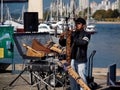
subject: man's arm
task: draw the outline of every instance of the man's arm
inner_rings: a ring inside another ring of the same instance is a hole
[[[74,40],[74,43],[79,46],[80,45],[87,45],[89,43],[90,39],[90,34],[88,34],[83,37],[81,38],[80,36],[79,38]]]

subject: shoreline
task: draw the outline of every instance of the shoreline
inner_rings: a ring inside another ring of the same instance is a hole
[[[119,22],[113,22],[101,21],[97,21],[96,24],[120,24],[120,20]]]

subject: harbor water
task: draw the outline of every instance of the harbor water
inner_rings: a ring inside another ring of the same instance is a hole
[[[97,33],[93,35],[92,34],[91,40],[89,46],[88,55],[89,57],[89,53],[93,50],[96,50],[96,53],[93,60],[93,66],[96,67],[101,67],[105,68],[114,63],[115,63],[118,65],[116,66],[120,68],[120,24],[98,24],[97,23],[96,28]]]
[[[96,50],[96,52],[93,58],[93,67],[99,67],[97,68],[103,67],[101,68],[106,68],[110,65],[114,63],[116,63],[118,68],[120,68],[120,24],[98,24],[97,23],[96,28],[97,33],[93,34],[90,41],[88,49],[88,58],[90,54],[93,50]],[[0,59],[0,63],[14,63],[18,64],[16,63],[21,63],[23,62],[22,58],[19,54],[17,50],[15,44],[14,47],[14,56],[13,60],[9,59]]]

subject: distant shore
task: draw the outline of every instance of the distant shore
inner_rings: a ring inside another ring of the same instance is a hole
[[[120,24],[120,20],[119,22],[111,22],[101,21],[97,21],[97,24]]]

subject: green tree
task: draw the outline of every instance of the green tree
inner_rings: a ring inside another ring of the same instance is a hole
[[[113,11],[111,10],[113,9],[108,9],[105,14],[105,18],[112,18]]]
[[[118,10],[116,8],[113,12],[111,17],[113,18],[117,18],[120,17],[120,14]]]
[[[93,15],[92,17],[97,20],[104,20],[105,18],[106,11],[104,10],[97,10]]]

